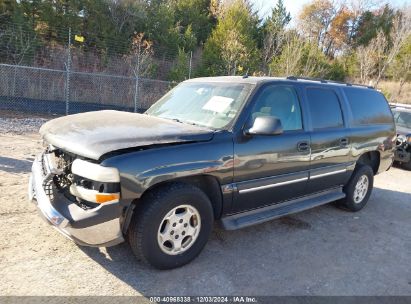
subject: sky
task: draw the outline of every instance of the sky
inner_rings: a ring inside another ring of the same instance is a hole
[[[264,18],[271,13],[271,9],[277,4],[277,0],[251,0],[250,2],[254,4],[254,8],[258,11],[261,18]],[[304,4],[311,2],[311,0],[284,0],[285,5],[293,18],[296,17]],[[400,7],[406,5],[411,5],[411,0],[389,0],[384,2],[389,2],[393,6]]]

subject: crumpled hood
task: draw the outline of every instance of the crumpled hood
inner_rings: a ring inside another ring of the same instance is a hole
[[[44,124],[40,129],[40,134],[46,142],[64,150],[84,157],[97,160],[106,153],[121,149],[146,146],[151,145],[183,142],[192,141],[206,141],[212,139],[214,131],[206,128],[185,124],[148,115],[117,111],[105,110],[71,115],[54,119]]]

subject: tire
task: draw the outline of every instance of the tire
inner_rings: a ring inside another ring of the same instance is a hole
[[[338,201],[338,206],[350,211],[356,212],[362,209],[367,203],[371,194],[373,187],[374,172],[370,166],[366,165],[359,165],[354,171],[348,183],[344,186],[343,190],[347,196],[345,198]],[[356,192],[356,187],[358,184],[358,189]],[[364,191],[360,191],[361,188]]]
[[[173,183],[156,189],[146,194],[143,198],[141,203],[135,210],[128,232],[128,240],[134,254],[141,260],[159,269],[170,269],[178,267],[188,263],[198,256],[207,242],[213,227],[213,211],[211,203],[206,194],[196,187],[187,184],[179,183]]]

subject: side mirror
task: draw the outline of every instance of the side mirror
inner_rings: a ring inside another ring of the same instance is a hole
[[[245,130],[245,134],[250,135],[278,135],[283,133],[283,128],[280,119],[274,116],[259,116],[261,117],[256,117],[252,126],[250,129]]]

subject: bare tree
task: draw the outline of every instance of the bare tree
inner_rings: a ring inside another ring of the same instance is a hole
[[[396,57],[390,67],[390,69],[392,72],[393,79],[398,83],[398,91],[393,95],[393,100],[397,100],[401,96],[402,90],[405,84],[406,83],[411,81],[411,34],[407,39],[407,41],[404,46],[400,51],[400,52]]]
[[[397,79],[399,83],[399,87],[394,98],[395,99],[397,99],[400,95],[401,97],[402,90],[405,84],[406,83],[410,81],[411,77],[411,55],[408,55],[406,59],[404,60],[402,65],[398,68],[396,77],[393,79]]]
[[[301,76],[323,77],[326,72],[323,62],[325,56],[317,46],[304,39],[294,31],[288,31],[285,36],[281,55],[274,62],[272,66],[274,74],[286,76],[292,75]]]
[[[7,56],[12,59],[12,62],[17,65],[20,65],[26,57],[28,55],[29,51],[33,49],[37,36],[35,33],[24,31],[20,26],[9,31],[4,33],[3,48],[7,50]]]
[[[268,65],[272,61],[274,57],[279,55],[280,54],[286,38],[286,32],[283,30],[281,30],[276,33],[269,32],[264,38],[263,45],[262,53],[263,57],[263,61],[264,65]]]
[[[387,40],[381,29],[377,34],[377,36],[370,41],[368,45],[364,46],[359,46],[356,51],[357,58],[359,63],[360,81],[364,84],[370,81],[371,78],[381,69],[380,67],[383,63],[385,59],[385,50],[387,46]]]
[[[250,56],[247,52],[247,48],[241,43],[239,33],[235,29],[231,29],[228,34],[226,38],[223,42],[221,56],[225,63],[227,72],[227,75],[235,75],[239,62],[246,62]]]
[[[153,62],[153,54],[154,54],[152,46],[153,46],[152,42],[144,39],[144,33],[138,33],[133,37],[132,44],[132,51],[130,55],[126,56],[126,60],[129,64],[135,77],[141,77],[148,76],[152,70]]]
[[[114,25],[119,33],[121,32],[126,24],[136,18],[136,14],[139,10],[135,9],[133,6],[138,5],[140,1],[126,0],[107,0],[109,12]]]
[[[310,3],[304,6],[299,16],[299,28],[302,33],[307,40],[311,43],[316,44],[327,54],[327,52],[330,48],[330,44],[331,44],[329,32],[332,23],[338,11],[334,2],[330,0],[315,0]]]
[[[277,68],[276,66],[277,73],[282,74],[286,76],[291,75],[299,75],[300,65],[301,58],[303,57],[303,53],[304,45],[303,41],[299,38],[297,34],[295,33],[288,32],[285,38],[283,49],[281,56],[277,62]]]
[[[376,87],[384,75],[387,68],[398,54],[401,48],[404,44],[407,38],[411,33],[411,19],[409,13],[406,10],[404,15],[399,14],[394,18],[390,34],[391,45],[388,49],[386,53],[382,58],[380,66],[378,68],[378,72],[375,84]]]

